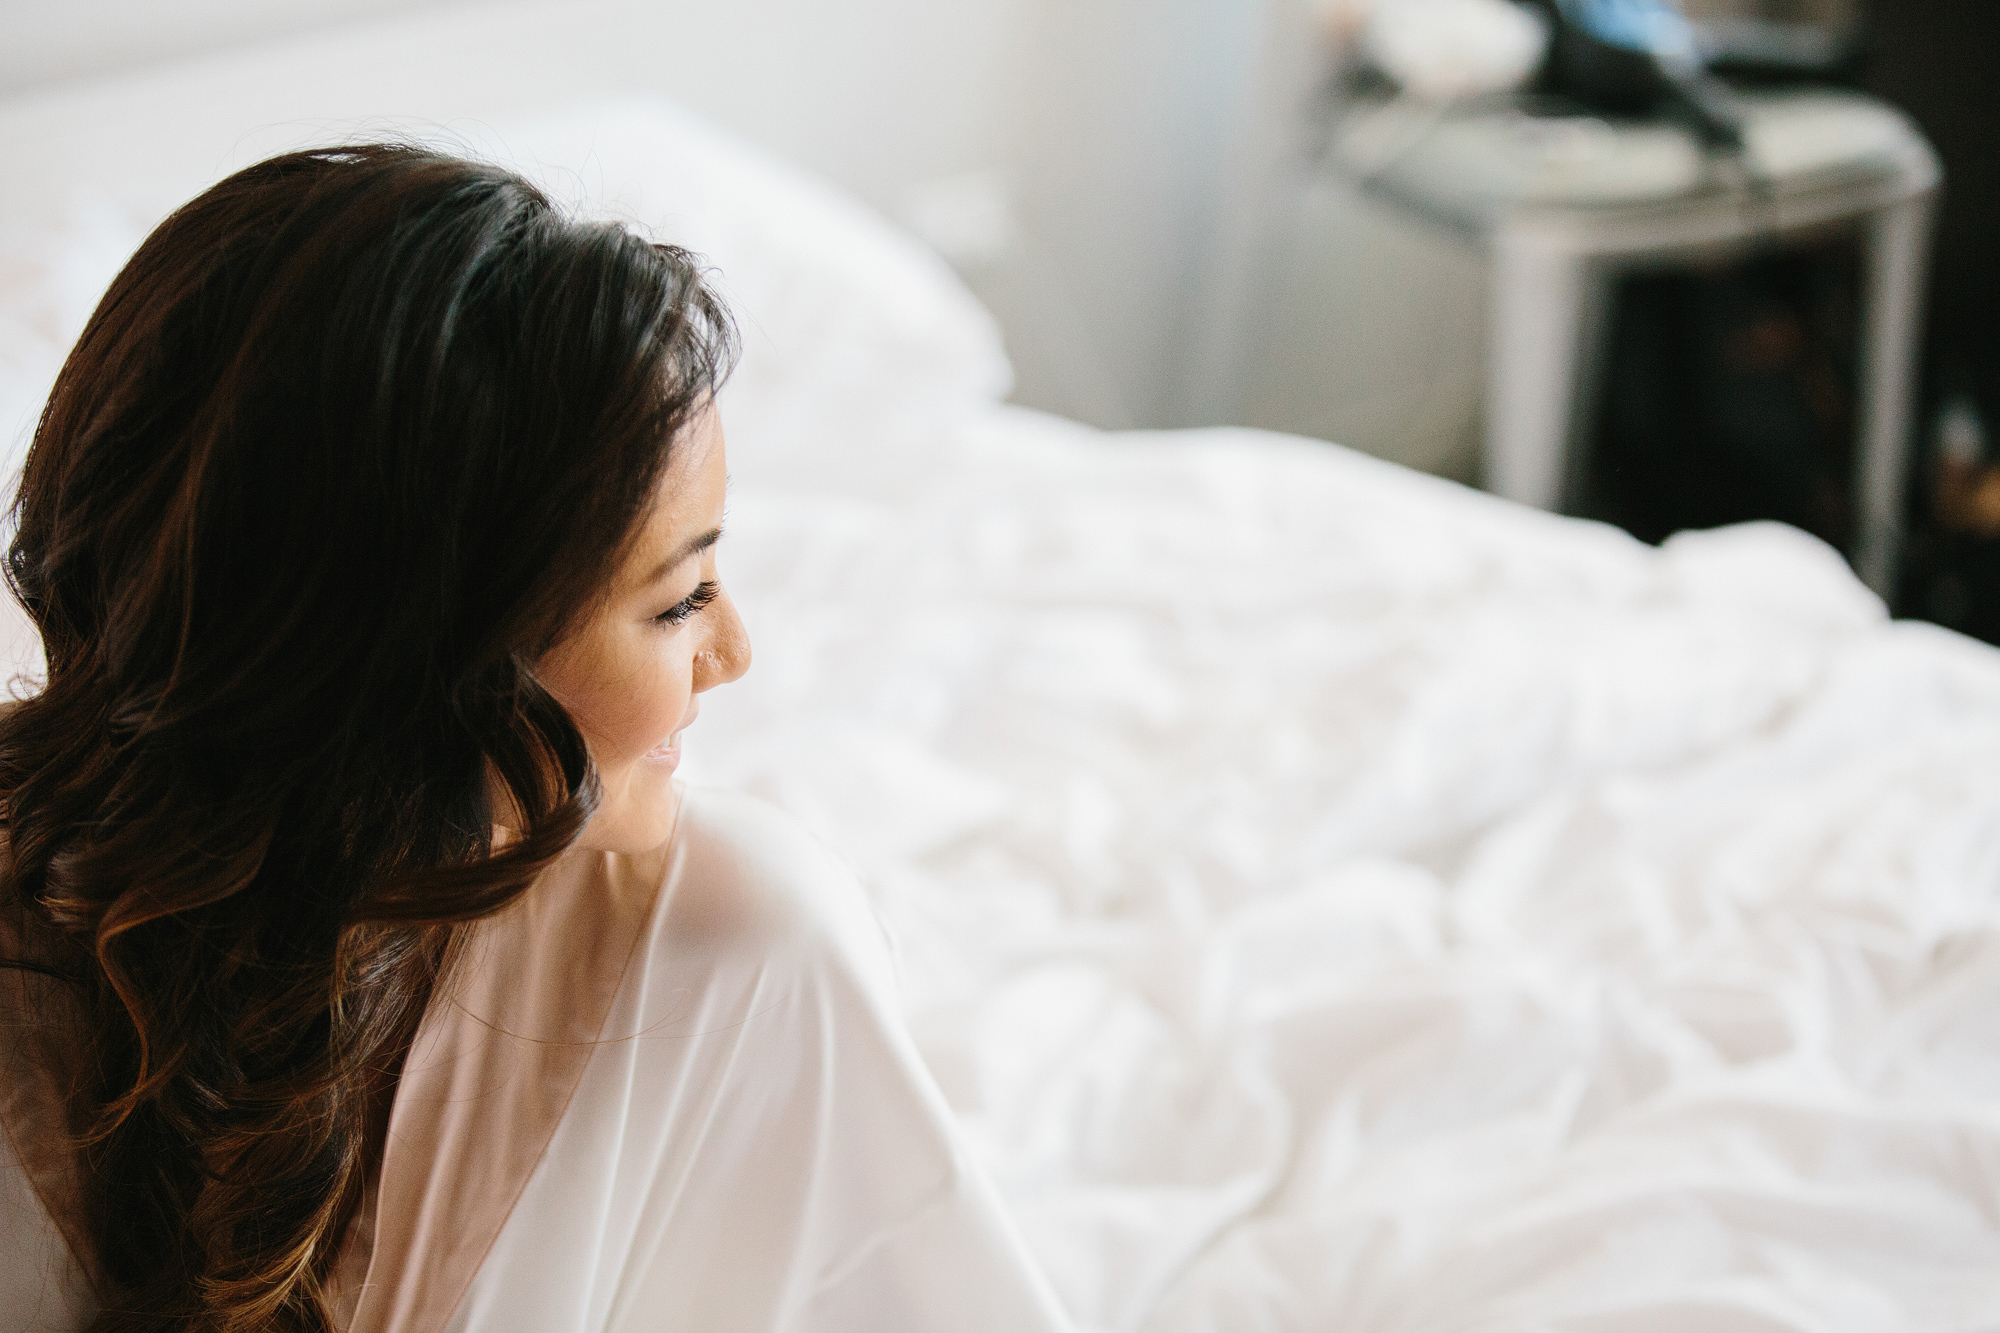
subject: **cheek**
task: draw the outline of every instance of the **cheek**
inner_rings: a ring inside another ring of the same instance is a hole
[[[588,717],[579,719],[593,743],[600,768],[610,770],[636,764],[649,751],[668,739],[684,716],[691,693],[692,659],[673,636],[653,635],[650,642],[642,635],[620,656],[619,669],[608,675],[594,694]]]
[[[596,636],[588,643],[578,643],[542,673],[545,685],[570,713],[586,737],[600,771],[606,778],[639,762],[645,753],[669,738],[686,710],[691,693],[692,659],[684,635],[666,635],[643,625]]]

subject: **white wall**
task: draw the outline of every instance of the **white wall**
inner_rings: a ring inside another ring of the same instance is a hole
[[[1069,367],[1069,383],[1051,387],[1090,395],[1071,407],[1104,425],[1169,424],[1179,419],[1179,377],[1186,360],[1188,323],[1207,283],[1202,244],[1214,227],[1213,203],[1223,171],[1222,144],[1245,61],[1243,29],[1255,6],[1220,0],[1040,0],[1033,7],[1023,88],[1023,114],[1010,162],[1019,182],[1026,251],[1017,259],[1028,282],[1021,295],[1048,320],[1068,325],[1075,348],[1089,359]],[[1002,302],[1010,323],[1021,324],[1028,315]]]
[[[988,296],[1010,328],[1047,330],[1046,365],[1022,355],[1022,394],[1059,402],[1068,412],[1105,425],[1174,425],[1228,419],[1245,338],[1241,297],[1256,283],[1273,168],[1292,152],[1302,60],[1314,57],[1297,0],[1030,0],[1020,75],[1020,115],[1008,163],[1017,186],[1024,248]]]
[[[1485,369],[1484,315],[1488,271],[1485,256],[1464,239],[1377,200],[1317,160],[1336,100],[1330,80],[1347,55],[1333,45],[1336,28],[1351,40],[1358,0],[1315,0],[1312,7],[1329,21],[1314,35],[1311,74],[1293,67],[1288,78],[1271,78],[1262,117],[1295,127],[1288,137],[1273,129],[1256,206],[1258,265],[1232,288],[1239,320],[1233,346],[1238,360],[1225,377],[1221,414],[1233,422],[1329,439],[1417,468],[1469,481],[1478,476]],[[1283,71],[1280,56],[1265,57]]]
[[[386,18],[433,29],[478,17],[483,42],[529,43],[547,55],[541,80],[498,96],[478,82],[481,42],[467,43],[464,68],[436,70],[434,93],[420,106],[384,102],[382,115],[481,115],[613,86],[654,88],[745,135],[837,179],[881,207],[893,208],[912,181],[998,162],[1008,136],[1018,0],[574,0],[72,0],[0,0],[0,98],[30,93],[59,106],[65,87],[190,55],[269,50],[274,82],[291,76],[290,54],[310,39],[326,50],[350,49],[352,73],[343,107],[373,80],[386,89],[407,86],[391,26],[359,28],[355,21]],[[315,100],[334,103],[314,88],[300,88],[294,99],[307,117]]]
[[[1469,479],[1476,470],[1483,357],[1483,259],[1455,238],[1428,230],[1361,196],[1312,164],[1316,125],[1335,58],[1312,0],[1031,0],[1019,121],[1008,162],[1018,182],[1023,250],[978,285],[1015,339],[1020,397],[1105,426],[1240,423],[1331,439],[1432,471]]]
[[[1284,214],[1275,276],[1259,298],[1260,315],[1232,414],[1239,423],[1334,440],[1411,466],[1468,481],[1477,478],[1484,376],[1484,258],[1457,236],[1425,226],[1329,176],[1303,181]]]
[[[145,106],[143,65],[210,52],[269,55],[258,66],[303,121],[374,105],[384,116],[487,116],[612,85],[653,87],[727,127],[829,176],[900,219],[931,183],[960,181],[1012,216],[1011,242],[966,275],[999,314],[1019,371],[1018,399],[1107,426],[1245,422],[1329,437],[1439,470],[1460,471],[1476,417],[1477,263],[1308,178],[1302,168],[1307,110],[1328,58],[1304,0],[398,0],[0,0],[0,94],[58,124],[87,104],[66,89],[118,74],[134,87],[129,115]],[[476,15],[482,38],[467,42],[461,69],[409,70],[397,48],[396,26],[449,29]],[[479,80],[483,43],[528,43],[546,56],[538,82],[497,93]],[[345,62],[338,87],[299,82],[297,53],[309,46]],[[31,132],[9,144],[10,159],[34,153]]]
[[[105,75],[266,38],[336,25],[348,19],[425,8],[445,8],[478,0],[79,0],[4,0],[0,5],[0,97],[55,85],[75,78]]]
[[[355,83],[380,83],[385,117],[505,111],[484,89],[475,103],[461,99],[472,78],[442,70],[425,106],[406,105],[393,37],[353,37],[354,21],[393,15],[434,29],[478,10],[482,29],[548,49],[547,78],[518,100],[547,99],[607,82],[647,82],[736,131],[823,172],[899,218],[929,181],[980,174],[1014,214],[1013,245],[969,277],[1000,314],[1021,373],[1020,398],[1105,425],[1181,423],[1214,385],[1188,376],[1190,362],[1218,365],[1212,333],[1223,261],[1217,242],[1230,223],[1245,100],[1253,95],[1265,16],[1290,0],[595,0],[565,4],[451,0],[95,0],[3,0],[7,41],[0,45],[0,95],[40,92],[60,118],[63,87],[183,56],[265,45],[274,82],[293,77],[287,55],[308,34],[322,52],[351,43]],[[335,98],[299,88],[288,100],[304,118],[357,99],[352,85]]]

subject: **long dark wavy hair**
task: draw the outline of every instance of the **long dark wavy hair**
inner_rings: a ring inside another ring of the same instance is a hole
[[[46,685],[0,718],[0,901],[37,947],[23,965],[61,977],[80,1018],[75,1106],[101,1305],[96,1330],[328,1330],[324,1282],[358,1201],[400,1061],[463,924],[504,907],[574,841],[598,794],[583,737],[531,670],[599,594],[646,513],[676,432],[706,404],[734,359],[734,329],[692,256],[614,225],[572,221],[517,175],[411,146],[362,145],[282,155],[227,178],[161,223],[110,286],[62,371],[25,463],[5,575],[46,647]],[[492,828],[502,815],[522,836],[495,847]]]

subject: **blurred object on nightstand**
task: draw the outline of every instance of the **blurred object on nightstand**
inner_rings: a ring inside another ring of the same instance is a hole
[[[1682,7],[1698,32],[1711,68],[1737,76],[1794,78],[1804,76],[1823,79],[1851,68],[1864,47],[1860,0],[1683,0]]]
[[[1744,114],[1731,89],[1712,73],[1700,37],[1675,0],[1529,0],[1548,15],[1554,33],[1539,90],[1567,97],[1587,111],[1624,117],[1645,116],[1682,125],[1692,132],[1706,151],[1740,157],[1744,152]]]
[[[1962,385],[1942,398],[1932,415],[1928,435],[1929,485],[1919,490],[1918,520],[1911,529],[1911,556],[1905,574],[1901,611],[2000,644],[2000,463],[1994,460],[1986,420],[1973,394]]]
[[[1538,12],[1509,0],[1376,0],[1371,11],[1358,21],[1360,56],[1407,95],[1425,102],[1445,102],[1511,91],[1522,86],[1543,62],[1548,39],[1547,25]]]
[[[1986,431],[1977,406],[1969,396],[1959,395],[1947,401],[1939,412],[1935,429],[1936,474],[1934,484],[1934,510],[1942,527],[1956,534],[1989,540],[2000,536],[2000,467],[1988,461]]]

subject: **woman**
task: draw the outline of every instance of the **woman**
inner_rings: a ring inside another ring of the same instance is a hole
[[[821,849],[765,806],[672,781],[697,696],[744,671],[750,648],[716,571],[726,452],[712,397],[733,355],[729,321],[686,252],[566,218],[507,172],[401,146],[362,146],[281,156],[225,180],[162,223],[111,286],[57,381],[24,471],[7,574],[45,641],[47,686],[0,718],[0,782],[9,857],[0,869],[0,1111],[10,1151],[0,1175],[0,1328],[63,1330],[1036,1330],[1061,1319],[952,1133],[948,1115],[897,1020],[884,944],[857,889]]]

